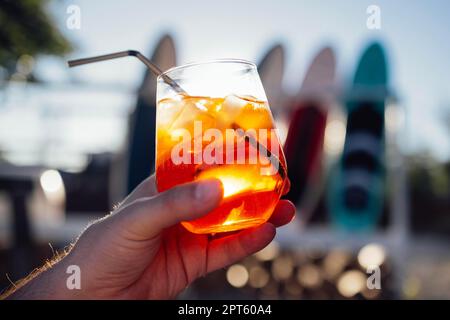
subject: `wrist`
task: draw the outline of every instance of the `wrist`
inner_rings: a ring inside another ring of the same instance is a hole
[[[72,264],[69,254],[51,265],[45,266],[45,269],[38,270],[28,276],[23,282],[19,282],[16,289],[6,298],[9,299],[40,300],[49,300],[54,299],[58,300],[73,299],[83,299],[82,290],[79,290],[74,286],[71,277],[75,275],[70,272]]]

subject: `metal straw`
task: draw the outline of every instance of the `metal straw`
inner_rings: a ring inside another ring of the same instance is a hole
[[[134,50],[129,50],[108,54],[87,58],[72,60],[68,61],[69,67],[73,67],[91,63],[115,59],[129,56],[133,56],[137,58],[142,62],[157,76],[161,76],[163,80],[173,88],[177,92],[181,94],[187,94],[175,81],[168,76],[162,72],[162,70],[138,51]]]

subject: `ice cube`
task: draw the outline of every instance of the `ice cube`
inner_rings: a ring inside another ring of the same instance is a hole
[[[220,116],[221,124],[224,128],[229,128],[236,120],[239,115],[243,109],[249,102],[235,95],[228,95],[224,100],[222,104],[221,108],[219,112]]]
[[[273,128],[273,122],[271,114],[267,104],[260,102],[248,102],[248,104],[243,107],[238,117],[236,118],[235,123],[241,128],[245,130],[254,129],[269,129]]]
[[[194,124],[197,120],[201,122],[203,131],[210,128],[214,127],[216,123],[214,115],[210,112],[209,112],[207,108],[197,101],[185,101],[181,111],[177,116],[172,123],[170,127],[170,131],[182,128],[188,130],[194,138]]]
[[[173,119],[177,118],[179,113],[182,111],[183,103],[182,101],[169,99],[166,99],[159,102],[157,108],[157,124],[159,128],[168,127],[173,123]]]

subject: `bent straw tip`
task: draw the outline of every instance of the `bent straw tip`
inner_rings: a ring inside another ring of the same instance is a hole
[[[128,54],[128,55],[132,56],[136,56],[140,54],[140,52],[136,50],[127,50]]]

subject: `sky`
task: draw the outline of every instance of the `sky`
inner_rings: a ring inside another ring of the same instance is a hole
[[[76,49],[66,58],[78,58],[128,49],[135,49],[149,54],[158,38],[165,32],[171,33],[175,38],[179,64],[195,61],[228,57],[245,59],[257,62],[268,47],[276,42],[280,42],[286,47],[287,59],[284,87],[289,91],[297,91],[311,58],[325,45],[331,45],[337,54],[339,78],[344,81],[352,76],[357,60],[365,46],[372,40],[380,40],[386,47],[391,69],[391,85],[400,99],[400,104],[406,111],[406,126],[402,143],[403,148],[410,152],[428,150],[441,160],[450,159],[450,140],[443,119],[450,114],[450,27],[450,1],[442,0],[421,1],[355,0],[295,0],[261,1],[249,0],[210,1],[201,0],[181,1],[103,0],[89,1],[65,0],[50,2],[51,12],[61,30],[74,44]],[[49,81],[57,82],[73,80],[100,85],[110,85],[128,90],[135,90],[142,79],[144,68],[141,64],[131,59],[99,64],[68,70],[63,59],[45,57],[38,60],[37,67],[38,75]],[[368,17],[366,10],[369,5],[378,5],[381,10],[381,30],[369,30],[365,24]],[[66,27],[67,15],[66,10],[69,5],[78,5],[81,11],[81,30],[71,30]]]

